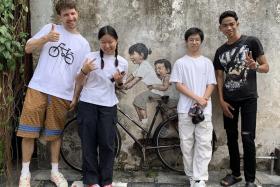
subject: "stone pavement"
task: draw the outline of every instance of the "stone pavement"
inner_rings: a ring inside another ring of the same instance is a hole
[[[186,176],[178,174],[173,172],[167,171],[157,171],[153,170],[141,171],[119,171],[115,170],[114,173],[114,181],[115,185],[112,187],[184,187],[189,186]],[[256,183],[260,186],[267,187],[271,187],[280,186],[280,175],[272,175],[268,172],[261,171],[257,171],[256,178]],[[32,187],[54,187],[53,183],[49,181],[49,170],[38,170],[33,172],[32,173]],[[219,171],[209,171],[209,180],[207,183],[207,187],[215,187],[219,186],[219,180],[227,174],[227,170],[223,170]],[[72,170],[62,170],[62,172],[71,185],[73,181],[81,180],[81,174]],[[240,187],[245,185],[244,180],[238,184],[232,187]],[[16,179],[11,186],[17,186],[18,176],[14,178]]]

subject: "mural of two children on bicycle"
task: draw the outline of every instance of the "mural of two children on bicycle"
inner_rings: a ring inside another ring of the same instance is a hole
[[[178,97],[176,93],[175,87],[169,81],[172,68],[171,64],[168,60],[164,59],[159,59],[154,62],[154,68],[148,60],[148,55],[152,53],[151,49],[148,49],[145,44],[141,43],[136,43],[130,47],[128,52],[132,63],[137,65],[137,68],[129,75],[123,88],[124,90],[128,90],[133,88],[137,83],[141,81],[145,85],[147,89],[134,97],[133,105],[137,113],[139,121],[144,125],[147,125],[149,121],[149,117],[147,114],[147,103],[157,100],[164,96],[168,97],[166,104],[166,107],[174,110],[176,107]],[[165,118],[166,114],[162,113],[162,117]]]

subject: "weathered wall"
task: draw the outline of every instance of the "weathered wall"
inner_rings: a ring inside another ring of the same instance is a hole
[[[105,25],[109,24],[117,29],[119,36],[119,51],[121,55],[129,59],[128,53],[127,53],[129,46],[137,42],[144,42],[153,52],[148,59],[151,62],[160,58],[165,58],[174,63],[176,59],[185,54],[185,47],[183,36],[186,29],[193,26],[200,27],[205,33],[205,41],[203,44],[203,53],[212,60],[216,49],[225,41],[225,37],[218,31],[218,17],[221,12],[230,9],[234,10],[238,13],[240,20],[240,30],[242,34],[253,35],[259,37],[264,47],[270,66],[270,72],[267,74],[258,74],[258,87],[260,98],[259,97],[256,141],[257,149],[257,155],[267,155],[274,150],[275,147],[280,145],[280,103],[279,84],[280,76],[277,70],[280,66],[278,62],[280,46],[280,0],[272,0],[268,1],[264,0],[204,0],[78,0],[80,12],[80,22],[79,27],[81,32],[90,42],[93,50],[98,50],[97,33],[99,28]],[[213,101],[213,122],[218,138],[218,143],[219,147],[215,153],[211,163],[212,167],[227,167],[227,149],[225,135],[222,123],[222,114],[218,104],[216,94],[214,94]],[[32,33],[37,32],[42,25],[54,19],[53,6],[53,1],[49,0],[31,0],[32,29]],[[139,157],[132,153],[132,142],[130,138],[126,137],[122,134],[124,142],[122,151],[124,152],[120,160],[127,167],[133,167],[139,163]],[[125,111],[137,117],[131,104],[134,96],[140,91],[144,89],[144,85],[139,84],[120,99],[120,106],[126,108]],[[131,63],[129,67],[130,73],[135,68]],[[149,109],[152,113],[152,104]]]

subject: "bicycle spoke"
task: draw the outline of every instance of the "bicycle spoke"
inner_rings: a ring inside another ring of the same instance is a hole
[[[183,164],[182,155],[180,147],[180,142],[178,130],[178,124],[177,126],[178,121],[176,118],[172,117],[159,126],[156,131],[154,137],[155,143],[156,141],[157,150],[157,154],[164,165],[170,169],[174,171],[181,172],[183,172]]]

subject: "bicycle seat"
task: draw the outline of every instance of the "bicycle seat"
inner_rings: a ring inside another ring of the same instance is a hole
[[[154,97],[150,96],[149,95],[149,99],[153,101],[157,101],[160,105],[162,103],[167,104],[169,100],[169,96]]]
[[[161,96],[161,101],[162,99],[163,103],[167,104],[169,100],[169,96]]]

